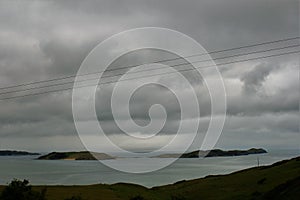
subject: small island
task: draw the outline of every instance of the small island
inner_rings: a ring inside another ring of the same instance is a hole
[[[103,160],[114,159],[114,157],[104,153],[92,153],[88,151],[81,151],[79,152],[53,152],[46,155],[41,156],[38,158],[36,159],[41,160]]]
[[[229,150],[227,151],[219,149],[208,150],[202,151],[204,150],[198,150],[187,153],[182,154],[164,154],[156,156],[154,157],[157,158],[190,158],[209,157],[223,157],[228,156],[226,157],[233,156],[241,156],[253,154],[261,154],[266,153],[268,152],[264,149],[260,148],[250,148],[252,149],[244,150]]]
[[[38,153],[33,153],[24,151],[8,150],[0,150],[0,156],[19,156],[34,155],[41,155]]]

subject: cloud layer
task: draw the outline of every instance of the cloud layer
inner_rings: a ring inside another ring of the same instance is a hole
[[[112,35],[125,30],[138,27],[155,26],[174,29],[189,35],[205,47],[207,51],[229,48],[291,37],[299,36],[299,0],[275,0],[271,3],[266,0],[261,1],[233,0],[182,1],[178,0],[156,1],[113,1],[35,1],[31,2],[19,1],[0,1],[0,87],[28,82],[48,79],[75,74],[86,55],[100,42]],[[227,98],[227,120],[217,147],[228,148],[238,146],[246,148],[257,145],[272,148],[299,148],[299,55],[292,55],[220,66],[220,70],[225,83]],[[41,151],[79,149],[83,148],[78,138],[72,117],[71,90],[37,96],[1,101],[0,108],[0,149],[24,149]],[[168,120],[159,137],[148,143],[134,143],[130,140],[126,140],[123,133],[115,124],[110,109],[110,95],[112,91],[112,84],[98,89],[96,106],[99,119],[105,130],[114,142],[126,149],[156,149],[162,146],[176,133],[180,119],[180,110],[177,100],[171,92],[158,86],[149,86],[142,88],[132,97],[130,107],[131,115],[137,124],[142,125],[149,123],[149,108],[154,104],[162,104],[166,108]],[[199,148],[203,134],[207,130],[211,109],[209,94],[201,76],[189,72],[186,76],[192,82],[198,97],[201,113],[201,125],[199,129],[199,136],[192,148]],[[134,55],[127,55],[114,64],[130,65],[155,58],[167,58],[171,55],[155,51],[142,51]],[[54,89],[71,88],[71,84],[52,88]],[[211,55],[215,58],[228,55],[224,53]],[[21,95],[29,93],[23,92],[0,96]],[[182,92],[187,94],[192,91],[182,88]],[[294,44],[300,41],[295,40],[285,44]],[[274,44],[267,47],[279,47]],[[190,116],[191,121],[197,116]],[[170,77],[170,81],[177,82]],[[222,60],[216,63],[227,62]],[[36,92],[49,90],[45,89]]]

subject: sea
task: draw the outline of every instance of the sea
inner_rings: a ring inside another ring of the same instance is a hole
[[[211,175],[217,175],[226,174],[240,170],[257,166],[259,161],[259,165],[269,165],[279,161],[295,157],[300,156],[300,149],[296,150],[268,150],[268,153],[263,154],[229,157],[193,158],[183,158],[179,159],[169,166],[154,172],[138,174],[127,173],[118,171],[110,168],[98,161],[83,161],[61,160],[36,160],[37,156],[0,156],[0,185],[7,184],[14,179],[28,179],[32,185],[72,185],[101,184],[128,183],[132,183],[142,185],[146,187],[150,187],[175,183],[179,181],[199,178]],[[130,159],[130,162],[134,162],[137,159],[151,159],[151,162],[160,162],[160,159],[169,159],[167,158],[119,158],[122,159]],[[118,162],[118,159],[104,162]],[[125,163],[120,161],[120,164]]]

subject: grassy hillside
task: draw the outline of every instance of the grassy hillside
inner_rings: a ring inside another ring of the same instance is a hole
[[[156,187],[149,189],[138,185],[121,183],[117,184],[109,185],[102,184],[85,186],[34,186],[35,191],[47,187],[47,200],[62,200],[73,195],[80,195],[87,200],[128,200],[138,195],[142,197],[146,200],[225,200],[259,200],[268,199],[293,200],[300,196],[300,157],[286,161],[282,161],[269,166],[265,166],[248,169],[233,173],[228,175],[210,176],[204,178],[187,181],[183,181],[173,184],[164,186]],[[2,186],[0,190],[4,187]]]

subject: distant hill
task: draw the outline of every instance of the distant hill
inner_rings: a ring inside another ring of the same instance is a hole
[[[46,155],[41,156],[37,159],[42,160],[101,160],[114,159],[114,157],[104,153],[93,153],[93,154],[87,151],[82,151],[80,152],[53,152]]]
[[[0,156],[18,156],[33,155],[41,155],[38,153],[33,153],[24,151],[8,150],[0,150]]]
[[[220,149],[216,149],[204,151],[199,150],[187,153],[181,154],[183,155],[177,154],[164,154],[156,156],[154,157],[159,158],[179,158],[177,157],[184,158],[190,158],[209,157],[215,157],[234,156],[240,156],[252,154],[259,154],[266,153],[268,152],[264,149],[260,148],[252,148],[248,150],[233,150],[225,151]]]

